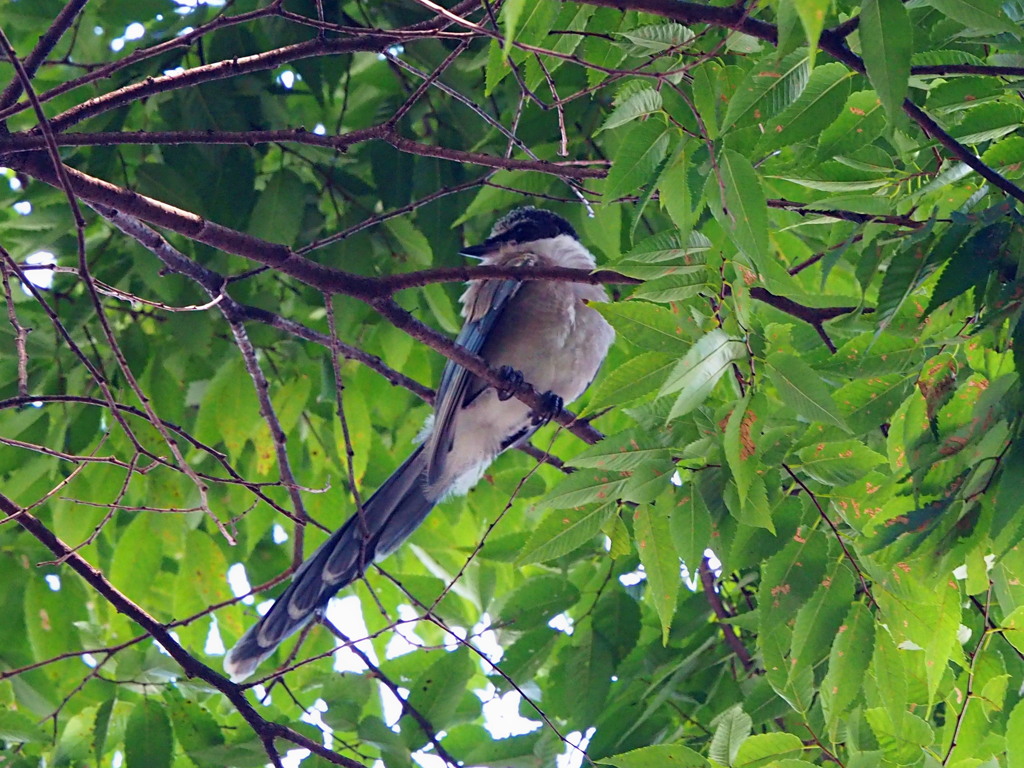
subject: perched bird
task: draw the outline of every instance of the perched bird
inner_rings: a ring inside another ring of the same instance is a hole
[[[444,370],[435,400],[435,408],[423,431],[424,438],[407,459],[353,515],[297,569],[290,585],[267,612],[225,656],[224,669],[235,682],[245,679],[287,637],[307,623],[342,588],[360,577],[368,565],[394,551],[423,521],[434,506],[448,495],[464,494],[476,484],[496,455],[527,440],[546,419],[583,393],[597,373],[615,334],[611,326],[588,303],[608,301],[604,287],[570,282],[489,279],[470,281],[461,299],[465,324],[455,342],[502,371],[509,380],[509,390],[501,391],[450,361]],[[566,219],[548,211],[524,206],[499,219],[484,244],[465,248],[461,253],[480,259],[484,265],[594,269],[595,261]],[[548,413],[539,414],[510,394],[520,377],[545,395]]]

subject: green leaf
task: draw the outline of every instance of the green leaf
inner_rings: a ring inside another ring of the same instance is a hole
[[[818,144],[818,158],[825,159],[853,152],[870,143],[882,133],[886,124],[886,115],[876,91],[871,90],[863,90],[850,94],[837,119],[821,133]]]
[[[720,378],[728,371],[732,362],[746,355],[746,347],[741,341],[730,338],[722,329],[714,329],[699,340],[677,364],[662,386],[660,395],[679,393],[668,419],[672,420],[684,415],[700,405],[704,401]]]
[[[143,602],[150,595],[154,585],[152,577],[154,563],[159,563],[163,552],[162,539],[154,534],[149,517],[140,514],[134,517],[118,539],[111,563],[108,577],[112,584],[133,599]],[[224,578],[226,568],[219,577]]]
[[[672,452],[669,448],[658,445],[642,430],[628,430],[619,434],[606,438],[573,457],[568,463],[573,466],[616,471],[632,471],[654,464],[667,464],[671,462]]]
[[[628,301],[624,302],[595,304],[594,308],[604,316],[622,338],[644,349],[671,355],[677,355],[689,348],[695,331],[690,322],[679,311],[640,301]]]
[[[1008,33],[1019,39],[1021,38],[1021,28],[1008,18],[1001,8],[1000,3],[995,0],[927,0],[927,3],[949,17],[969,28],[981,32],[1003,32]]]
[[[511,0],[511,2],[504,3],[501,8],[501,19],[503,26],[505,38],[502,47],[503,56],[506,60],[512,48],[520,22],[526,4],[525,0]]]
[[[661,110],[662,106],[662,97],[660,93],[652,88],[645,88],[630,95],[615,107],[595,133],[618,127],[639,118]]]
[[[724,452],[737,487],[741,505],[744,504],[757,466],[757,449],[754,437],[759,428],[754,426],[758,419],[757,415],[749,406],[751,396],[749,391],[746,396],[736,404],[728,418],[724,434],[723,444]]]
[[[562,717],[575,726],[594,721],[601,715],[610,689],[614,667],[611,648],[602,636],[595,633],[585,623],[576,627],[570,647],[565,648],[559,657],[559,662],[551,671],[553,689],[547,703],[555,715]]]
[[[897,373],[878,376],[867,379],[854,379],[841,387],[833,393],[832,398],[845,418],[845,422],[856,435],[878,426],[891,416],[906,395],[912,384],[912,376]]]
[[[0,713],[0,739],[6,742],[22,744],[32,742],[47,742],[51,740],[51,736],[42,728],[26,715],[19,712],[3,709]]]
[[[702,561],[706,550],[712,545],[713,525],[709,511],[695,481],[691,478],[684,481],[678,493],[679,499],[670,517],[670,533],[675,549],[690,573],[694,574]]]
[[[679,744],[659,745],[643,747],[627,752],[599,759],[600,764],[614,765],[618,768],[706,768],[708,764],[707,760],[686,746]]]
[[[498,615],[501,621],[516,631],[524,631],[544,625],[552,618],[576,603],[579,598],[579,590],[564,576],[550,574],[532,577],[524,582],[509,595]]]
[[[629,359],[622,365],[601,376],[590,394],[584,413],[593,412],[609,406],[623,406],[642,397],[658,390],[671,369],[677,363],[674,358],[655,352],[643,352]]]
[[[238,453],[244,443],[261,423],[258,404],[252,380],[239,359],[235,358],[222,364],[209,384],[203,397],[196,425],[196,437],[209,444],[223,443],[232,454]]]
[[[862,685],[872,653],[874,626],[871,614],[861,603],[853,603],[833,643],[827,673],[821,684],[822,705],[829,729],[833,731],[840,719],[847,716],[850,708],[861,695]]]
[[[795,51],[779,61],[772,52],[752,67],[737,88],[735,94],[730,100],[722,125],[723,129],[764,121],[778,114],[795,101],[803,91],[811,74],[807,54],[802,51]]]
[[[467,691],[467,686],[475,671],[475,665],[469,649],[460,645],[456,650],[444,653],[425,670],[409,687],[408,703],[411,708],[419,712],[436,732],[449,728],[451,724],[458,705]],[[425,744],[428,740],[419,724],[407,714],[400,722],[404,741],[412,748]]]
[[[288,169],[284,169],[275,173],[270,179],[258,198],[250,220],[249,233],[270,242],[286,245],[294,245],[302,228],[302,218],[296,212],[296,202],[301,202],[305,195],[305,186],[296,173]]]
[[[233,595],[226,579],[229,564],[223,552],[209,534],[197,529],[188,533],[182,562],[175,581],[174,598],[174,611],[176,616],[187,616],[199,613],[208,607],[231,599]],[[244,628],[236,610],[218,614],[220,630],[235,638],[240,637]],[[205,641],[206,628],[202,627],[203,636],[201,642]]]
[[[1018,606],[1000,622],[1003,637],[1017,650],[1024,653],[1024,606]]]
[[[733,766],[736,757],[744,741],[750,736],[752,724],[750,716],[746,714],[740,706],[737,705],[718,716],[715,726],[715,730],[708,752],[710,758],[718,763]]]
[[[629,261],[644,263],[652,263],[673,262],[678,265],[696,270],[706,263],[706,259],[698,255],[712,248],[712,243],[707,237],[697,232],[691,232],[685,235],[677,230],[669,230],[648,237],[635,245],[625,258]],[[619,263],[614,268],[619,269]]]
[[[637,549],[647,577],[648,591],[661,622],[663,644],[667,644],[676,604],[681,575],[679,558],[673,546],[670,532],[669,515],[659,506],[652,504],[642,504],[634,512],[634,530]]]
[[[928,747],[934,745],[934,734],[931,727],[921,718],[909,712],[901,712],[897,721],[893,722],[884,708],[872,708],[864,711],[864,715],[886,757],[897,764],[903,765],[912,763],[919,759]]]
[[[167,712],[174,727],[174,733],[177,741],[191,759],[193,763],[201,768],[213,768],[222,763],[207,753],[225,744],[225,738],[217,721],[209,711],[194,700],[186,699],[175,689],[169,689],[175,692],[166,694]]]
[[[901,0],[865,0],[862,6],[859,32],[864,63],[869,78],[892,122],[901,125],[904,121],[902,105],[907,92],[913,46],[913,32],[908,14]]]
[[[741,745],[731,765],[737,768],[759,768],[775,761],[793,757],[800,754],[803,749],[803,743],[797,736],[791,733],[764,733],[751,735]]]
[[[1024,701],[1019,701],[1013,708],[1006,725],[1007,768],[1024,768]]]
[[[884,703],[891,723],[899,723],[909,699],[908,661],[906,655],[915,651],[900,651],[888,631],[881,629],[875,633],[875,646],[871,664],[872,675],[881,699]]]
[[[171,723],[163,706],[151,698],[147,698],[136,704],[128,719],[125,731],[124,750],[126,768],[168,768],[172,765],[174,753]]]
[[[549,561],[569,553],[591,540],[599,533],[604,525],[618,511],[618,503],[614,499],[600,504],[562,510],[558,509],[550,511],[536,526],[518,558],[518,562],[523,564]]]
[[[619,473],[601,469],[579,471],[562,479],[537,505],[537,509],[565,509],[596,501],[601,502],[617,499],[626,479]]]
[[[803,417],[812,422],[820,422],[836,426],[848,432],[849,430],[834,402],[828,388],[817,373],[799,358],[790,354],[777,352],[770,355],[766,362],[766,372],[778,391],[781,400]]]
[[[702,269],[698,273],[671,275],[654,280],[650,280],[637,288],[633,295],[635,299],[661,303],[673,304],[705,292],[708,286],[706,271]]]
[[[869,471],[880,464],[886,463],[886,458],[855,440],[836,442],[822,442],[807,446],[799,451],[800,469],[818,481],[831,486],[849,485],[867,475]]]
[[[710,176],[706,193],[713,214],[739,249],[757,269],[762,269],[769,258],[768,223],[767,203],[759,180],[749,159],[732,150],[722,150],[719,160],[719,176]]]
[[[758,146],[758,152],[767,152],[820,135],[825,127],[832,123],[840,113],[849,93],[850,79],[854,76],[843,64],[830,63],[816,67],[800,97],[780,114],[768,121],[763,137]]]
[[[813,65],[817,44],[831,5],[831,0],[791,0],[794,6],[804,29],[809,49],[810,64]]]
[[[608,176],[604,192],[605,200],[612,201],[654,181],[654,173],[669,150],[670,132],[661,118],[653,117],[631,127],[619,148]]]
[[[659,54],[687,43],[695,36],[689,28],[675,22],[669,22],[642,26],[628,31],[616,33],[621,38],[629,42],[624,47],[630,56],[649,56]]]

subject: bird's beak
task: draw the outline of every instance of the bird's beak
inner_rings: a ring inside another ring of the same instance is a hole
[[[486,254],[493,250],[491,247],[486,244],[479,244],[481,245],[468,246],[461,249],[460,254],[472,258],[479,259],[483,259]]]

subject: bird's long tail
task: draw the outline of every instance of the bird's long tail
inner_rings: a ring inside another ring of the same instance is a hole
[[[224,669],[234,682],[244,681],[281,642],[308,622],[336,592],[361,576],[369,564],[393,551],[419,526],[436,503],[440,495],[428,492],[423,478],[426,461],[422,447],[418,447],[412,454],[364,504],[362,514],[353,515],[299,567],[288,587],[264,616],[246,632],[225,657]]]

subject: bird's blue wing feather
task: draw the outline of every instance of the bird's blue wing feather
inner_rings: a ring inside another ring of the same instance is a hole
[[[459,409],[465,405],[470,384],[477,377],[456,363],[450,360],[444,369],[435,402],[435,416],[432,433],[427,445],[427,482],[433,482],[442,474],[446,457],[451,447],[455,417]],[[522,285],[522,280],[487,281],[495,284],[489,287],[492,292],[488,309],[478,316],[467,319],[455,342],[473,354],[479,354],[492,330]],[[478,391],[479,387],[473,387],[474,394]]]

